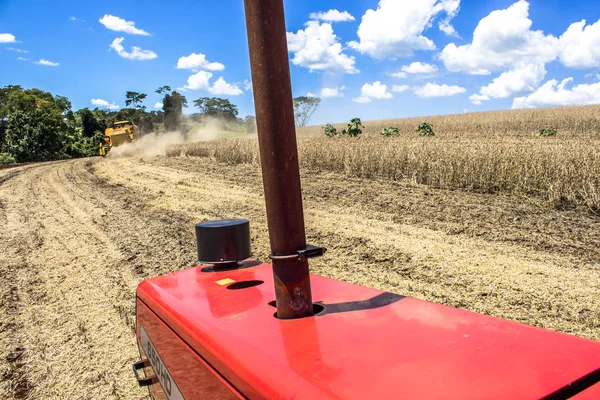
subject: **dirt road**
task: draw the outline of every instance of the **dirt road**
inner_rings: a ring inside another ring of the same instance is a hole
[[[72,398],[143,398],[146,393],[135,386],[130,367],[137,356],[134,333],[134,290],[143,278],[195,265],[194,223],[209,219],[242,217],[250,220],[255,258],[264,260],[269,251],[260,172],[254,165],[227,166],[205,159],[159,158],[96,159],[34,164],[0,171],[0,398]],[[330,248],[326,256],[310,264],[315,273],[595,339],[600,340],[600,217],[583,210],[557,211],[532,199],[479,195],[431,189],[408,184],[352,179],[334,174],[305,171],[303,177],[308,242]]]

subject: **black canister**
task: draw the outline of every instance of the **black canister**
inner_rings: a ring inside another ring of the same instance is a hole
[[[249,221],[244,219],[230,219],[228,220],[222,220],[208,221],[196,224],[195,228],[198,254],[198,261],[203,263],[220,264],[227,264],[236,263],[251,256],[250,247],[250,234]]]

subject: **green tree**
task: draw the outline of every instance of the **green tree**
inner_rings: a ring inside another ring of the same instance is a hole
[[[161,94],[165,93],[166,94],[171,91],[171,87],[166,85],[160,87],[155,91],[157,94]]]
[[[65,143],[65,135],[68,130],[67,126],[62,114],[55,109],[46,107],[37,109],[32,112],[18,111],[13,112],[8,116],[5,143],[6,149],[9,154],[13,155],[18,162],[44,161],[65,158],[66,152],[64,147]]]
[[[50,93],[37,89],[23,89],[19,86],[6,86],[0,92],[0,128],[2,140],[0,152],[8,153],[18,162],[51,160],[70,157],[66,147],[75,131],[75,116],[71,110],[71,102],[64,96],[54,96]]]
[[[82,135],[87,138],[92,138],[95,134],[97,130],[103,132],[106,128],[106,124],[104,120],[99,120],[93,112],[88,108],[84,108],[79,110],[74,114],[81,120]]]
[[[140,109],[145,110],[146,106],[142,105],[143,100],[147,97],[147,94],[130,91],[126,91],[126,99],[125,103],[128,108],[132,104],[134,109]]]
[[[179,130],[181,127],[181,122],[183,110],[183,107],[187,107],[187,100],[184,96],[174,91],[170,95],[167,93],[163,100],[164,122],[166,132],[167,131]]]
[[[237,106],[226,99],[214,97],[203,97],[193,101],[196,107],[200,110],[203,115],[222,119],[230,121],[236,119],[239,112]]]
[[[293,99],[294,109],[294,113],[295,121],[296,125],[302,127],[306,126],[308,122],[314,113],[317,109],[322,99],[315,97],[311,97],[301,96]]]

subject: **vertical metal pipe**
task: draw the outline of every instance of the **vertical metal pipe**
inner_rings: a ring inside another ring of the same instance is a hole
[[[305,232],[296,137],[283,4],[283,0],[245,0],[245,8],[259,144],[265,198],[271,249],[273,255],[290,255],[306,246]],[[273,260],[273,268],[278,318],[285,319],[297,318],[313,314],[308,261],[295,259]]]

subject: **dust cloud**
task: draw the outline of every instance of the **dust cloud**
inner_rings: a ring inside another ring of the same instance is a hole
[[[206,120],[202,127],[194,129],[186,133],[175,131],[160,133],[145,134],[140,139],[130,143],[126,143],[111,149],[107,156],[109,158],[144,157],[151,157],[165,155],[165,151],[168,146],[190,142],[207,141],[216,139],[219,132],[222,128],[222,122],[217,119]]]

